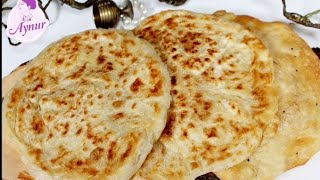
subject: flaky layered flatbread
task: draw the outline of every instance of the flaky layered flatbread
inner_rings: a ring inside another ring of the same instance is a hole
[[[214,16],[183,11],[165,11],[150,17],[145,20],[133,30],[134,34],[150,42],[156,49],[167,66],[171,77],[172,88],[171,93],[173,99],[169,112],[168,122],[163,133],[134,179],[192,179],[211,171],[218,171],[233,166],[248,158],[258,147],[266,131],[275,132],[277,124],[277,119],[275,115],[277,108],[277,97],[273,87],[273,61],[267,49],[255,35],[236,23],[229,21],[225,21]]]
[[[264,138],[262,145],[248,159],[233,167],[216,173],[221,179],[237,179],[241,180],[254,179],[273,179],[285,171],[304,164],[316,153],[320,150],[320,61],[309,46],[286,24],[278,22],[263,22],[250,16],[239,16],[229,15],[222,12],[215,14],[219,17],[239,23],[252,32],[258,37],[269,50],[274,61],[275,79],[275,86],[279,91],[279,108],[277,114],[280,120],[279,128],[277,134],[271,138]]]
[[[87,31],[67,37],[50,45],[28,64],[22,74],[17,79],[16,83],[3,100],[3,123],[9,135],[9,142],[18,152],[29,174],[35,178],[40,179],[128,179],[137,171],[150,151],[154,143],[159,137],[165,125],[167,118],[167,113],[170,103],[170,81],[168,72],[155,51],[150,44],[136,37],[132,33],[125,31],[99,29]]]

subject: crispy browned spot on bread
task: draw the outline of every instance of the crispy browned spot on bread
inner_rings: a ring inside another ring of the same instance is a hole
[[[118,120],[124,118],[125,114],[123,113],[116,113],[118,114],[114,114],[112,117],[113,120]]]
[[[40,118],[42,117],[34,116],[33,117],[31,122],[31,126],[34,132],[34,133],[38,134],[43,133],[44,129],[44,123],[42,119]]]
[[[68,122],[66,124],[65,122],[64,128],[64,132],[63,130],[62,135],[66,135],[68,133],[69,129],[70,126]]]
[[[99,55],[97,59],[97,63],[100,64],[104,63],[106,61],[106,57],[102,55]]]
[[[175,114],[171,112],[169,112],[168,119],[166,126],[164,129],[162,134],[164,134],[162,135],[169,138],[172,134],[173,132],[173,130],[172,128],[174,127],[173,125],[175,122]]]
[[[159,80],[155,85],[153,89],[150,90],[151,96],[160,96],[162,93],[162,84],[163,84],[162,80]]]
[[[127,141],[128,142],[126,150],[124,151],[120,158],[121,162],[120,160],[121,163],[125,163],[130,155],[131,154],[136,150],[137,146],[137,142],[139,141],[140,135],[139,133],[135,134],[136,133],[129,133],[125,138]]]
[[[77,79],[81,76],[82,76],[83,73],[86,68],[86,65],[83,65],[77,72],[73,73],[70,77],[72,79]]]
[[[93,38],[96,40],[98,36],[98,34],[97,33],[93,33]]]
[[[21,97],[22,99],[22,97],[24,94],[22,90],[18,89],[14,89],[10,97],[10,100],[8,104],[8,108],[12,108],[10,107],[14,106],[14,104],[18,102]]]
[[[60,65],[63,64],[64,60],[65,59],[59,58],[57,59],[56,60],[56,65]]]
[[[191,164],[191,168],[194,169],[198,168],[200,166],[199,163],[195,162],[192,162]]]
[[[173,86],[176,85],[177,81],[175,76],[172,76],[171,79],[171,83]]]
[[[76,135],[80,135],[82,131],[82,128],[79,128],[76,133]]]
[[[112,103],[112,106],[117,108],[121,107],[124,103],[123,101],[119,100],[115,101]]]
[[[100,159],[103,155],[104,149],[99,147],[96,148],[92,151],[90,155],[90,159],[93,161],[96,161]]]
[[[135,93],[135,92],[139,91],[139,89],[145,84],[138,78],[137,78],[130,87],[130,90]]]
[[[160,113],[160,107],[158,103],[154,103],[153,105],[154,111],[156,115]]]
[[[94,168],[85,168],[84,167],[83,172],[89,174],[93,176],[97,174],[98,172],[99,171]]]
[[[110,144],[110,147],[108,151],[108,159],[111,160],[114,158],[115,154],[114,152],[116,152],[114,150],[116,149],[117,143],[116,141],[112,141]]]
[[[106,71],[112,71],[113,70],[113,66],[112,62],[107,62],[104,66],[103,70]]]
[[[215,137],[217,136],[217,131],[215,127],[211,127],[213,128],[205,128],[204,131],[205,135],[206,134],[208,138]]]
[[[55,158],[54,158],[49,161],[53,164],[56,164],[57,162],[58,161],[68,154],[70,152],[62,151],[63,152],[59,151],[62,153],[58,153],[60,154]]]
[[[35,157],[36,160],[39,161],[42,155],[42,150],[40,149],[34,149],[30,151],[29,150],[29,154],[30,154]]]
[[[17,179],[20,180],[33,180],[35,179],[31,176],[30,176],[28,172],[24,171],[23,171],[19,173]]]
[[[128,157],[132,150],[132,147],[129,143],[127,150],[123,153],[121,157],[121,161],[125,161],[127,157]]]

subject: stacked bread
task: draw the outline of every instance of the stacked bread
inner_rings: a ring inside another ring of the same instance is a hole
[[[211,14],[202,14],[179,10],[180,11],[165,11],[147,18],[132,31],[116,30],[91,30],[67,37],[50,45],[29,63],[15,71],[3,80],[7,92],[3,102],[3,156],[9,164],[4,167],[4,179],[24,178],[47,179],[192,179],[212,171],[219,179],[272,179],[284,171],[303,164],[320,149],[320,62],[307,44],[286,25],[278,22],[266,23],[247,16],[239,16],[221,11]]]

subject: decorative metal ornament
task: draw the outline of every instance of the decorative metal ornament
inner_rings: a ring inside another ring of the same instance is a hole
[[[161,2],[166,2],[168,4],[175,6],[179,6],[184,4],[187,0],[158,0]]]
[[[287,19],[299,24],[309,27],[311,27],[315,28],[320,29],[320,25],[319,23],[315,23],[311,22],[310,17],[311,17],[319,13],[320,13],[320,9],[313,12],[309,13],[306,15],[304,15],[304,16],[297,13],[287,12],[286,7],[286,0],[282,0],[283,8],[283,14]]]
[[[95,24],[97,28],[111,28],[115,27],[118,23],[120,19],[121,16],[129,17],[131,20],[134,16],[134,15],[132,3],[128,0],[125,1],[125,6],[123,9],[119,8],[115,2],[111,0],[98,0],[97,2],[93,4],[93,12]]]
[[[133,19],[131,19],[128,17],[121,15],[121,23],[119,24],[119,28],[131,29],[135,28],[138,24],[140,22],[150,15],[152,15],[151,14],[153,10],[151,6],[152,3],[150,1],[146,0],[131,0],[133,7],[134,15]]]

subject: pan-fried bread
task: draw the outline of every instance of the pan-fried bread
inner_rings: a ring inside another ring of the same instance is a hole
[[[272,131],[276,130],[277,120],[275,116],[277,104],[277,98],[273,86],[273,62],[268,52],[260,40],[247,30],[236,23],[221,20],[211,15],[193,13],[186,11],[165,11],[150,17],[143,21],[133,32],[137,35],[153,44],[167,66],[171,77],[172,88],[171,92],[173,99],[170,110],[168,122],[164,131],[142,167],[135,176],[136,179],[191,179],[211,171],[218,171],[241,162],[253,153],[262,140],[265,129],[272,124]]]
[[[2,178],[5,179],[11,180],[12,179],[17,179],[18,176],[20,172],[22,172],[26,170],[26,168],[19,155],[15,148],[10,145],[10,141],[8,138],[8,129],[6,128],[2,128],[2,162],[6,162],[2,164]],[[26,66],[27,65],[21,65],[12,72],[7,76],[2,79],[2,100],[3,100],[6,93],[13,87],[17,80],[22,74]],[[5,122],[3,118],[2,119],[2,125]]]
[[[25,70],[26,64],[23,64],[21,65],[13,71],[7,76],[2,79],[2,98],[4,98],[4,96],[14,85],[19,77],[20,76],[21,76],[23,71]]]
[[[86,179],[90,178],[99,179],[128,179],[139,169],[154,143],[159,137],[166,123],[167,112],[170,102],[170,77],[164,65],[150,44],[136,37],[131,32],[112,30],[104,30],[100,29],[87,31],[67,37],[49,46],[36,57],[27,67],[3,101],[3,116],[11,141],[21,154],[22,159],[28,167],[28,173],[34,177],[41,179]]]
[[[272,138],[266,138],[263,143],[252,156],[243,162],[229,169],[215,173],[222,179],[240,179],[238,180],[256,179],[260,180],[267,179],[275,179],[275,177],[292,168],[305,164],[314,154],[320,150],[320,62],[318,58],[311,49],[289,26],[279,22],[263,22],[250,16],[237,16],[232,19],[241,24],[257,35],[261,39],[265,46],[269,49],[274,61],[275,77],[275,85],[279,90],[279,109],[277,114],[280,120],[279,129],[278,133]],[[223,12],[221,16],[223,19]]]

